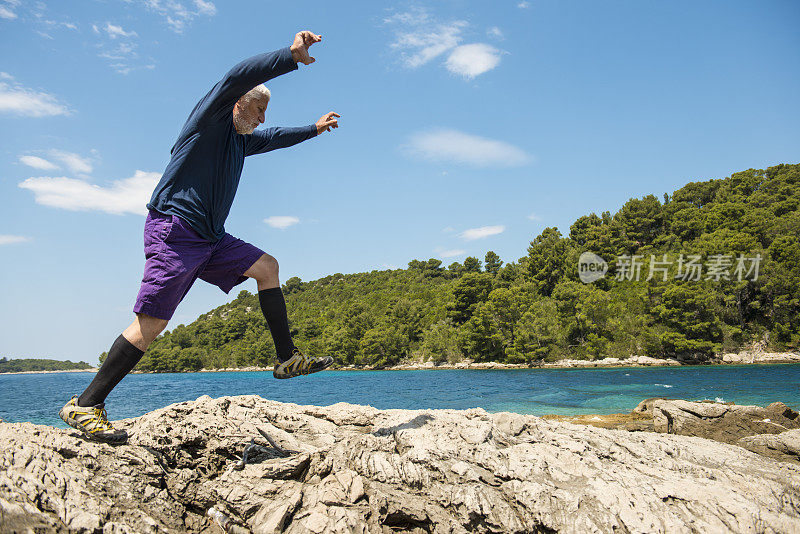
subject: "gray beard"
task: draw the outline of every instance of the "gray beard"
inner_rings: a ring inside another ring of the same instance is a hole
[[[254,131],[255,127],[250,127],[239,115],[235,115],[233,118],[235,128],[237,132],[244,135],[250,134]]]

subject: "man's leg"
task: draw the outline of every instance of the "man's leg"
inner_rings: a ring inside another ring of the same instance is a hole
[[[94,406],[104,402],[107,396],[120,381],[132,370],[142,357],[147,348],[164,329],[169,321],[150,316],[143,313],[137,313],[133,322],[115,341],[101,367],[90,384],[78,399],[77,404],[82,407]]]
[[[121,444],[127,441],[128,435],[124,429],[115,428],[107,419],[105,408],[105,399],[111,391],[133,368],[140,359],[149,345],[166,326],[167,321],[141,313],[136,313],[136,319],[115,341],[97,374],[81,396],[74,395],[59,412],[61,419],[69,425],[82,431],[88,438],[112,444]]]
[[[277,260],[268,254],[263,254],[243,275],[256,279],[260,306],[272,335],[279,361],[284,362],[291,358],[294,347],[288,325],[288,318],[284,299],[279,282],[279,268]]]
[[[150,344],[166,326],[173,313],[196,279],[198,272],[209,258],[208,242],[187,226],[180,218],[151,210],[145,222],[144,235],[145,264],[141,287],[133,309],[136,317],[132,324],[116,339],[100,369],[81,396],[74,395],[59,412],[61,419],[71,426],[82,431],[88,438],[111,443],[124,443],[128,438],[124,429],[115,429],[108,420],[105,409],[105,399],[113,389],[137,364]]]
[[[272,335],[280,363],[274,368],[273,375],[277,378],[289,378],[321,371],[330,366],[334,361],[329,357],[309,357],[294,346],[290,334],[285,303],[279,282],[277,261],[271,256],[260,249],[226,233],[219,242],[215,243],[211,259],[205,265],[200,279],[215,285],[227,293],[234,287],[248,278],[256,278],[261,308]]]

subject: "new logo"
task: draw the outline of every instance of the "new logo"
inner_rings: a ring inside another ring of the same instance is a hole
[[[603,278],[608,269],[608,264],[603,258],[591,252],[586,251],[580,255],[578,265],[578,272],[580,280],[584,283],[588,284]]]

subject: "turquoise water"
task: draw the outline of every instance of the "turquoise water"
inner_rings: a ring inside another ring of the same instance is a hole
[[[465,409],[479,406],[491,412],[506,411],[533,414],[603,414],[629,411],[645,398],[659,396],[692,400],[721,399],[739,404],[766,404],[779,400],[796,409],[800,408],[800,364],[783,365],[715,366],[695,366],[664,368],[493,370],[348,371],[330,371],[288,380],[275,380],[269,372],[249,372],[128,375],[106,399],[110,419],[138,416],[171,403],[194,399],[205,394],[215,397],[228,395],[257,394],[268,399],[301,404],[328,405],[340,402],[371,405],[381,409],[394,408],[414,409],[437,408]],[[81,392],[92,379],[93,373],[58,373],[54,374],[0,375],[0,418],[7,422],[27,421],[64,427],[56,413],[72,394]]]

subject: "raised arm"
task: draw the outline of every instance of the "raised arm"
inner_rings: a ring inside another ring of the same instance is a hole
[[[316,136],[318,133],[316,125],[311,125],[302,127],[273,127],[260,130],[255,130],[252,134],[245,136],[245,156],[248,156],[268,152],[277,149],[289,147]]]
[[[338,127],[337,119],[341,116],[334,112],[329,112],[321,117],[315,124],[302,127],[276,127],[253,131],[253,133],[245,136],[245,156],[262,153],[281,148],[285,148],[296,144]]]
[[[297,69],[297,63],[301,62],[307,65],[312,63],[316,60],[308,54],[308,48],[313,44],[320,41],[322,37],[307,31],[302,31],[297,33],[291,46],[271,52],[257,55],[249,58],[234,66],[212,89],[197,106],[196,110],[201,116],[201,120],[205,117],[221,119],[226,119],[232,110],[235,103],[246,93],[256,86],[276,77]]]
[[[218,92],[216,100],[220,105],[231,108],[246,93],[258,85],[276,77],[297,69],[297,64],[294,60],[289,47],[271,52],[257,55],[240,62],[227,72],[221,81],[217,84]]]

